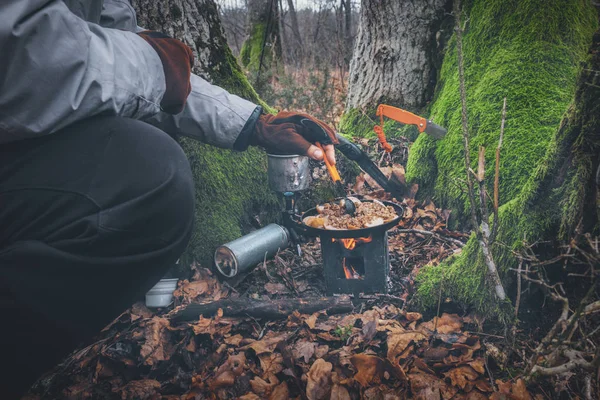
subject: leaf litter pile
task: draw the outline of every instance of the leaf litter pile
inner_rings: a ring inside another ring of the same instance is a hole
[[[532,399],[521,380],[503,382],[493,378],[488,368],[486,353],[487,339],[467,329],[474,326],[474,320],[451,312],[425,319],[422,314],[406,310],[412,294],[414,273],[423,265],[435,264],[460,250],[468,235],[446,229],[449,212],[436,208],[432,202],[422,204],[409,197],[402,202],[405,214],[399,224],[389,231],[390,283],[388,294],[368,296],[355,303],[353,312],[330,315],[325,311],[303,314],[297,311],[279,319],[257,318],[247,316],[231,317],[220,308],[210,315],[191,321],[175,321],[173,317],[188,304],[214,302],[227,299],[265,300],[315,298],[323,296],[325,292],[319,242],[315,240],[302,245],[302,258],[287,249],[237,280],[221,283],[210,270],[193,265],[194,277],[179,282],[172,306],[166,309],[150,310],[138,302],[102,331],[90,346],[76,351],[34,385],[27,398],[106,399],[341,399]],[[369,198],[390,200],[365,174],[358,176],[352,192]],[[403,180],[402,165],[394,164],[382,169],[388,175]]]

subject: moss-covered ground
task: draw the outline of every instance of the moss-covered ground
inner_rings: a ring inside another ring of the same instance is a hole
[[[597,163],[599,141],[597,123],[589,120],[578,128],[571,125],[578,119],[582,119],[583,101],[572,104],[578,76],[597,26],[597,12],[588,1],[484,1],[474,0],[465,7],[468,18],[464,39],[465,73],[471,142],[472,166],[475,170],[478,145],[486,146],[487,171],[493,170],[494,153],[499,133],[502,99],[506,96],[508,104],[505,135],[500,165],[500,230],[493,251],[510,294],[511,287],[507,271],[517,263],[512,251],[518,249],[524,240],[565,239],[580,219],[587,192],[585,188]],[[432,119],[449,129],[448,137],[438,142],[421,135],[411,148],[406,176],[412,182],[418,182],[426,194],[433,195],[438,206],[454,209],[456,225],[464,222],[468,207],[464,185],[464,163],[455,43],[452,38],[444,61],[435,100],[431,109]],[[498,305],[485,283],[485,267],[477,241],[472,238],[460,254],[435,267],[425,267],[417,277],[418,287],[417,300],[425,307],[435,306],[441,289],[442,296],[474,308],[482,314],[503,319],[509,315],[504,305]]]

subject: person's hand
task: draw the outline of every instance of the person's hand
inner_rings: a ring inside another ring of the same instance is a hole
[[[295,154],[306,155],[317,161],[322,161],[325,155],[330,163],[335,164],[335,153],[333,144],[339,144],[334,130],[323,122],[307,114],[287,112],[281,112],[276,115],[267,114],[260,116],[256,124],[254,133],[249,144],[263,147],[271,154]],[[326,155],[313,143],[320,142],[325,151]]]
[[[191,71],[194,61],[192,50],[182,42],[159,32],[153,31],[143,31],[137,34],[149,43],[157,53],[162,63],[166,82],[166,90],[160,105],[164,112],[172,114],[177,114],[183,110],[188,96],[191,91]]]

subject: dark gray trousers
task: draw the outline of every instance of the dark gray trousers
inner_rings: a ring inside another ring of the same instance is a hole
[[[167,134],[141,121],[115,117],[98,117],[77,123],[49,136],[0,146],[0,355],[3,366],[0,376],[0,397],[4,399],[16,398],[44,372],[52,367],[77,346],[85,343],[154,285],[176,261],[187,245],[192,229],[194,205],[193,182],[189,164],[180,146]]]

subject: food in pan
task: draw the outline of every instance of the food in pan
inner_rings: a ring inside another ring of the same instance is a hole
[[[310,227],[331,230],[344,230],[368,228],[378,226],[397,218],[398,215],[393,207],[387,206],[381,202],[376,200],[368,202],[363,202],[353,197],[349,197],[338,202],[326,203],[316,207],[318,214],[313,216],[308,216],[303,219],[304,224]],[[352,201],[355,210],[353,213],[349,213],[344,201]]]

